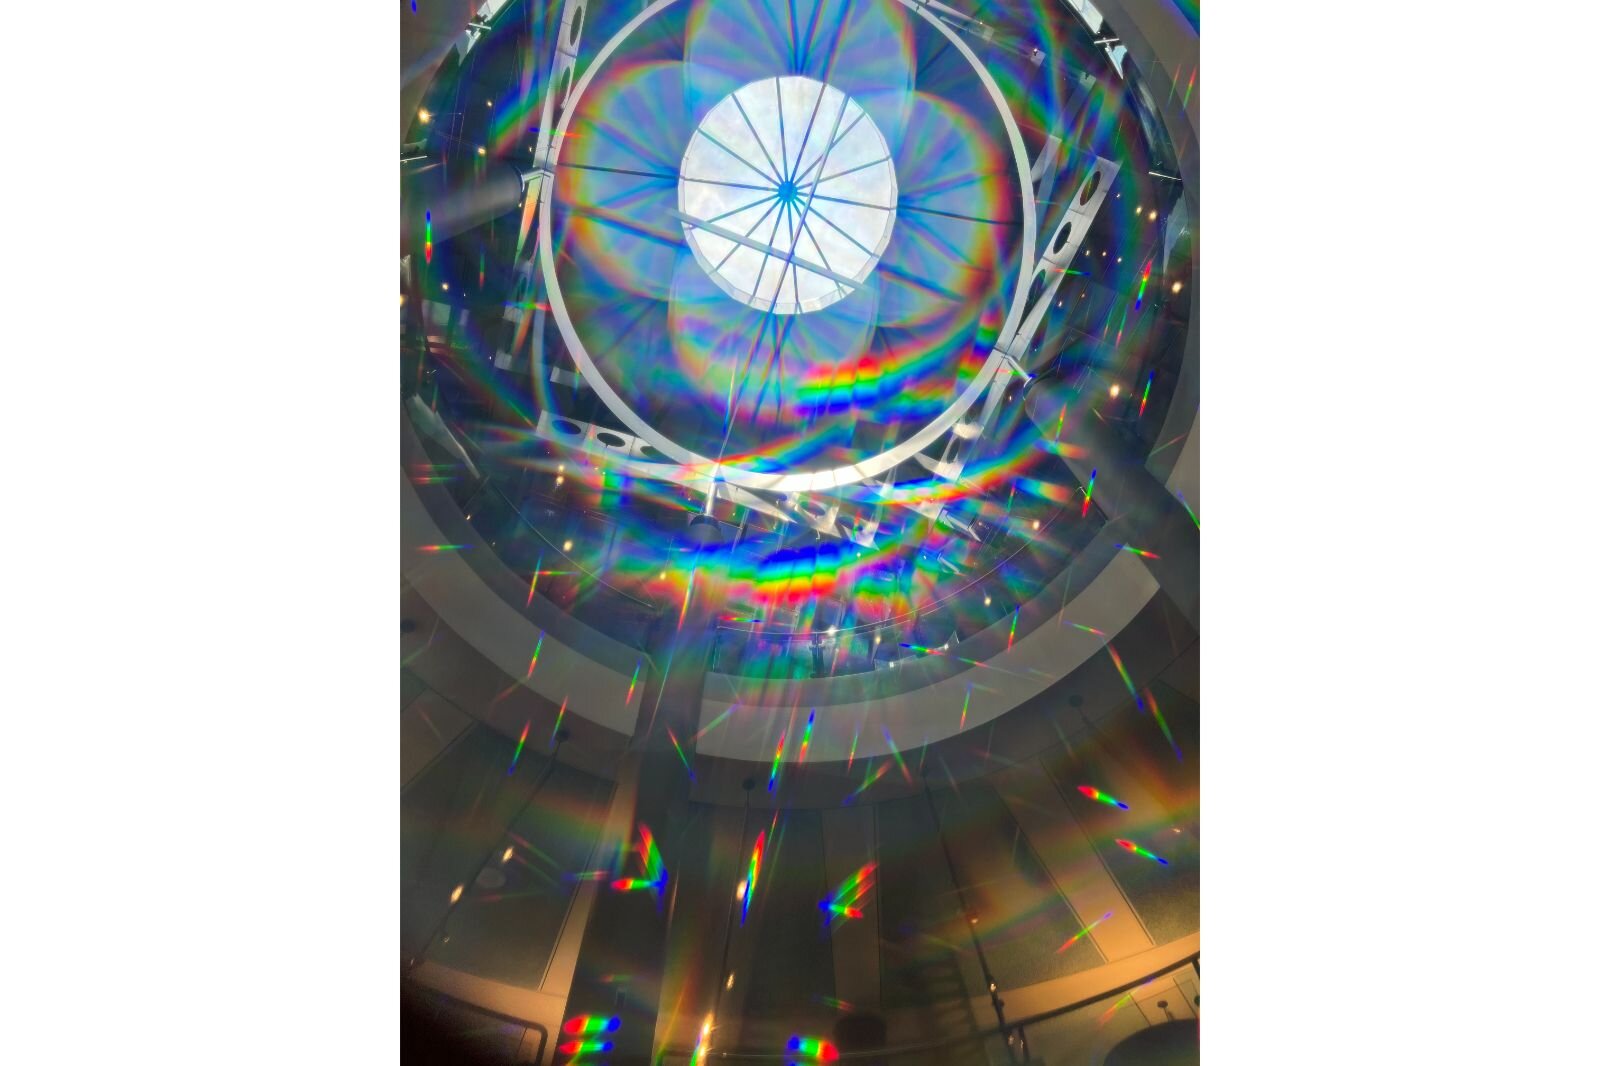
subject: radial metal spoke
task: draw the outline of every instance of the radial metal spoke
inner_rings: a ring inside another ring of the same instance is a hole
[[[779,78],[774,77],[774,87],[777,104],[780,138],[780,154],[783,164],[783,168],[780,172],[787,178],[788,170],[786,136],[782,100],[781,82]]]
[[[847,232],[834,223],[819,209],[813,208],[813,213],[854,245],[870,258],[876,254],[864,246]]]
[[[736,93],[729,96],[739,112],[751,134],[774,172],[781,175],[783,172],[772,158],[762,139],[744,109]]]
[[[747,238],[780,204],[774,203],[742,235]],[[719,272],[741,245],[734,241],[733,246],[716,266],[715,270]]]
[[[770,200],[776,199],[778,194],[774,193],[747,204],[705,220],[714,223],[762,204]]]
[[[772,186],[776,186],[780,180],[767,174],[754,164],[747,160],[701,127],[696,132],[764,179],[769,181]]]
[[[873,204],[846,198],[827,195],[816,191],[812,196],[817,200],[884,211],[894,211],[896,206]]]
[[[758,186],[742,183],[692,177],[685,175],[680,180],[694,183],[743,189],[768,193],[776,191],[772,184]]]
[[[861,110],[857,117],[842,131],[836,136],[828,147],[829,150],[843,140],[848,134],[866,115],[865,111]],[[823,155],[812,161],[800,175],[795,178],[797,184],[801,181],[821,162],[827,151],[825,149]]]
[[[858,165],[828,176],[818,178],[814,184],[819,184],[845,176],[873,166],[877,166],[890,161],[891,157],[886,156],[876,160]]]

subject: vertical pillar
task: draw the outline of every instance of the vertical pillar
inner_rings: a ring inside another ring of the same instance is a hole
[[[714,610],[709,591],[691,579],[692,592],[681,621],[669,616],[659,647],[651,650],[664,669],[645,688],[635,734],[619,769],[617,787],[603,833],[601,851],[604,882],[597,887],[574,970],[565,1019],[585,1015],[620,1019],[617,1029],[590,1037],[612,1043],[609,1054],[585,1056],[584,1062],[650,1062],[661,1010],[674,1008],[662,1002],[669,927],[676,907],[692,908],[693,900],[678,900],[678,862],[683,853],[682,832],[688,822],[688,773],[673,744],[674,735],[687,756],[697,724],[705,680]],[[658,886],[637,887],[653,877],[640,844],[645,831],[659,852],[663,878]],[[569,1061],[560,1048],[578,1037],[564,1032],[558,1036],[556,1062]],[[635,887],[613,887],[627,878]]]

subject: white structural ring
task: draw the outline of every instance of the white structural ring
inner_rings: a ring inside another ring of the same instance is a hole
[[[892,469],[947,433],[985,392],[1007,361],[998,345],[964,389],[946,409],[905,440],[884,451],[853,464],[830,469],[783,473],[751,470],[700,455],[668,439],[623,400],[594,363],[572,323],[557,277],[551,227],[554,181],[541,181],[538,240],[540,259],[552,314],[564,341],[586,383],[627,428],[680,466],[677,479],[683,482],[723,481],[749,489],[783,493],[807,493],[857,483]],[[1015,120],[994,78],[962,39],[916,0],[897,0],[944,36],[951,47],[967,60],[1000,114],[1012,152],[1021,203],[1022,238],[1019,261],[1023,271],[1032,270],[1036,256],[1037,232],[1036,209],[1026,148]],[[680,0],[656,0],[627,23],[600,49],[566,97],[552,144],[549,166],[555,169],[578,101],[610,57],[637,28]],[[1026,287],[1017,285],[1000,337],[1009,337],[1017,328],[1026,305]]]

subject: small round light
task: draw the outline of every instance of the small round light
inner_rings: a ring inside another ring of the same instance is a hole
[[[557,486],[564,484],[564,475],[558,475],[558,476],[555,482]]]
[[[477,154],[481,156],[486,155],[486,148],[482,146],[477,147]]]
[[[445,292],[449,290],[449,286],[448,282],[442,282],[442,288]]]
[[[745,897],[747,891],[748,883],[746,880],[741,880],[736,888],[736,899],[742,901]]]
[[[1182,291],[1183,285],[1182,281],[1176,281],[1172,284],[1171,291],[1176,294]]]
[[[1120,384],[1115,384],[1115,383],[1110,386],[1109,393],[1114,398],[1120,395]]]
[[[513,855],[513,848],[507,846],[502,856],[502,862],[509,862]]]
[[[1151,210],[1147,216],[1148,220],[1154,222],[1157,218],[1157,213],[1155,210]]]
[[[419,120],[424,124],[430,123],[432,117],[431,113],[426,109],[419,109],[418,116]]]
[[[986,595],[983,602],[986,607],[991,605],[991,597]]]
[[[1032,521],[1032,527],[1036,532],[1040,527],[1040,522],[1037,518]]]
[[[453,904],[459,901],[464,891],[464,885],[458,885],[453,890],[450,897],[450,902]]]
[[[563,551],[571,552],[573,545],[572,540],[568,540],[563,543]]]

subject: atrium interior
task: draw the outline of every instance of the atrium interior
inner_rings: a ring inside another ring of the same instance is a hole
[[[513,1063],[863,1062],[1155,1066],[1198,1062],[1200,986],[1199,114],[1197,5],[1161,0],[401,0],[400,395],[401,632],[400,937],[403,1061]]]

